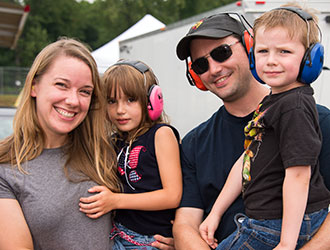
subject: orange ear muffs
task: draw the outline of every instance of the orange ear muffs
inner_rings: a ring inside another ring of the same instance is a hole
[[[253,33],[252,29],[248,29],[250,30],[245,30],[242,37],[242,41],[243,45],[246,50],[247,56],[250,53],[251,49],[253,46],[253,40],[252,31]]]
[[[190,84],[197,87],[199,89],[203,91],[207,91],[208,90],[205,86],[200,78],[191,68],[192,61],[191,63],[191,60],[188,64],[187,62],[187,77]]]

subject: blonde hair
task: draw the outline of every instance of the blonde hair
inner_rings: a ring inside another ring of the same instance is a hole
[[[65,171],[68,178],[73,181],[82,181],[82,178],[74,180],[78,175],[73,176],[71,173],[76,172],[83,174],[100,185],[104,185],[115,192],[120,190],[118,178],[116,172],[116,159],[114,150],[108,142],[106,126],[104,119],[106,115],[106,101],[102,93],[100,78],[98,73],[96,64],[87,46],[77,40],[63,37],[57,41],[46,46],[36,57],[28,73],[21,95],[21,99],[14,118],[13,130],[13,134],[0,142],[0,163],[9,163],[17,168],[23,173],[27,174],[22,167],[22,163],[33,159],[39,156],[45,147],[45,134],[39,123],[37,116],[35,98],[31,97],[31,93],[33,82],[38,80],[51,66],[53,62],[61,55],[76,58],[82,61],[90,68],[94,87],[89,110],[85,118],[78,127],[69,133],[68,138],[68,143],[64,148],[67,158],[65,165]]]
[[[165,123],[169,120],[163,111],[159,118],[155,121],[151,120],[148,115],[148,111],[147,107],[148,103],[148,91],[150,87],[154,84],[158,84],[157,78],[152,71],[150,67],[145,64],[149,69],[149,70],[142,74],[141,72],[132,66],[127,64],[115,64],[106,70],[103,76],[102,80],[103,80],[105,94],[107,99],[113,98],[117,98],[117,96],[120,92],[120,90],[127,96],[136,100],[141,104],[142,110],[142,118],[138,129],[131,135],[124,134],[120,131],[110,122],[112,129],[110,129],[118,134],[123,138],[127,138],[131,144],[137,137],[143,134],[150,128],[154,125],[158,123]],[[111,96],[112,93],[116,96]],[[143,62],[137,61],[141,63]]]
[[[308,21],[303,20],[299,15],[291,11],[283,9],[274,9],[266,12],[256,19],[254,23],[253,30],[254,36],[255,38],[259,28],[263,26],[266,30],[272,28],[277,27],[281,27],[285,28],[288,32],[290,38],[298,37],[299,39],[306,49],[311,45],[319,42],[319,36],[320,32],[317,24],[318,20],[312,9],[302,8],[299,4],[295,2],[291,2],[281,6],[282,7],[295,7],[301,9],[312,16],[313,20]],[[309,25],[309,31],[307,30]]]

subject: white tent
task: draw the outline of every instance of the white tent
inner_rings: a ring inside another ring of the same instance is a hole
[[[103,74],[107,68],[119,60],[119,41],[124,40],[140,35],[153,31],[164,28],[165,24],[161,22],[149,14],[147,14],[135,24],[128,29],[124,32],[109,42],[92,52],[93,57],[96,61],[98,67],[99,73]]]

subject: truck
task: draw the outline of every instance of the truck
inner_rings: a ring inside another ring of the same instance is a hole
[[[177,22],[169,25],[164,29],[157,30],[143,35],[124,40],[119,42],[120,54],[120,59],[141,60],[151,67],[157,77],[163,93],[164,99],[164,108],[165,112],[169,117],[171,124],[178,129],[182,137],[193,128],[210,117],[222,104],[221,100],[213,94],[208,91],[202,91],[190,85],[186,77],[186,65],[184,61],[180,61],[176,55],[176,47],[181,38],[185,36],[189,29],[193,25],[204,17],[215,14],[226,12],[232,12],[244,15],[250,24],[253,25],[253,20],[266,11],[279,7],[288,1],[270,0],[261,1],[253,0],[243,0],[220,7]],[[315,98],[317,103],[330,108],[330,81],[330,69],[330,0],[307,0],[298,2],[301,6],[315,9],[319,22],[318,24],[322,33],[321,42],[325,48],[324,67],[320,75],[316,81],[312,83]]]

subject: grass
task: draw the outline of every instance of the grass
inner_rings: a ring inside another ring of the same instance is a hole
[[[16,100],[18,96],[19,95],[0,95],[0,106],[5,106],[7,107],[14,106]]]

